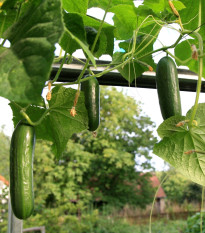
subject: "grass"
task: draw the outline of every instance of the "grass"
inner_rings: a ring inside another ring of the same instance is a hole
[[[152,223],[152,233],[181,233],[185,232],[186,226],[187,225],[185,220],[171,220],[169,221],[157,221]],[[147,225],[138,225],[137,227],[136,225],[137,231],[134,233],[148,233],[149,231],[149,226]]]
[[[93,229],[89,232],[96,233],[149,233],[149,224],[143,225],[131,225],[125,220],[117,220],[101,218],[100,217],[97,228]],[[166,220],[162,220],[160,221],[156,221],[152,223],[152,229],[151,233],[184,233],[186,228],[186,221],[182,220],[169,220],[171,221]]]

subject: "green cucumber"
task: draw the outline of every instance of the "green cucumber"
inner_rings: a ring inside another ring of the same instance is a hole
[[[29,217],[32,213],[34,208],[34,204],[33,181],[33,161],[35,142],[35,131],[34,127],[22,121],[20,121],[16,127],[14,131],[11,139],[10,152],[10,191],[11,203],[12,209],[16,217],[20,219],[25,219]]]
[[[89,46],[90,51],[91,50],[97,34],[97,30],[95,28],[88,26],[83,27],[85,28],[86,36],[86,40]],[[100,42],[99,37],[97,41],[93,52],[96,53],[98,51],[100,44]]]
[[[90,79],[81,83],[81,89],[84,93],[85,99],[85,105],[88,112],[88,124],[89,128],[87,128],[91,131],[95,131],[98,127],[100,122],[100,90],[98,80],[95,78],[91,78],[93,79]]]
[[[170,57],[166,56],[161,59],[157,65],[156,72],[156,83],[159,101],[160,108],[161,110],[162,116],[164,120],[172,116],[179,115],[181,115],[181,103],[179,87],[178,76],[176,67],[174,62]]]

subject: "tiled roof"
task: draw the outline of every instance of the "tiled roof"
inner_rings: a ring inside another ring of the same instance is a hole
[[[0,175],[0,181],[2,181],[5,185],[9,186],[9,181],[7,181],[4,177]]]
[[[156,175],[152,175],[154,176],[150,177],[151,182],[153,187],[156,188],[158,188],[160,184],[160,182]],[[160,187],[158,193],[157,191],[157,196],[155,197],[159,198],[166,197],[166,195],[162,187]]]

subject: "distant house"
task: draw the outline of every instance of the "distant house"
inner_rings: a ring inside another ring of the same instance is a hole
[[[7,181],[4,177],[0,175],[0,183],[0,187],[3,187],[1,185],[4,185],[9,186],[9,181]]]
[[[156,195],[156,201],[155,206],[157,213],[163,213],[165,210],[165,201],[166,195],[162,187],[160,187]],[[156,175],[154,175],[150,177],[151,182],[152,186],[152,187],[157,189],[159,187],[160,183],[160,182]]]
[[[7,193],[8,193],[9,183],[4,177],[0,175],[0,200],[3,204],[7,202],[7,200],[5,200],[5,196],[3,198],[2,195],[5,195],[5,191]],[[7,195],[6,198],[8,198]]]

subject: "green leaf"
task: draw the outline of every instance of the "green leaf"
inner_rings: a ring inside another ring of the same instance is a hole
[[[159,13],[164,11],[169,8],[168,1],[166,0],[158,0],[157,2],[155,1],[145,0],[143,3],[143,4],[151,9],[152,9],[153,12],[158,14]]]
[[[198,23],[199,5],[199,1],[191,0],[183,0],[183,4],[184,4],[186,8],[181,11],[180,14],[180,15],[182,22],[183,23],[185,24],[184,27],[189,30],[194,30],[198,27]],[[202,23],[204,23],[205,21],[205,14],[203,8],[204,10],[204,1],[200,1],[202,2]],[[204,34],[205,30],[202,26],[199,32],[203,31],[203,36]]]
[[[63,26],[61,16],[61,7],[60,0],[46,0],[42,1],[36,1],[30,9],[7,31],[6,36],[11,43],[11,47],[0,54],[0,91],[2,96],[10,100],[22,103],[35,103],[39,101],[41,97],[41,93],[46,80],[48,80],[54,55],[55,45],[58,41],[63,30]]]
[[[116,26],[115,35],[116,39],[122,40],[123,39],[128,39],[132,37],[133,33],[133,32],[137,27],[137,18],[136,9],[134,6],[130,5],[118,5],[112,8],[109,10],[115,14],[113,18],[115,26]]]
[[[175,123],[179,120],[184,119],[177,116],[173,117],[163,122],[159,129],[160,135],[164,137],[159,143],[155,144],[154,149],[154,153],[162,158],[173,166],[181,173],[186,177],[197,183],[201,185],[205,185],[205,136],[204,132],[205,128],[205,121],[204,117],[205,109],[205,104],[199,104],[196,115],[196,119],[198,123],[197,126],[192,126],[191,129],[188,128],[187,123],[179,129],[177,128]],[[187,112],[186,119],[189,120],[191,115],[192,109]]]
[[[76,1],[70,0],[62,0],[62,4],[64,9],[68,12],[79,13],[86,14],[88,6],[88,0],[80,0]]]
[[[176,0],[174,0],[171,2],[175,5],[173,6],[178,10],[176,11],[181,11],[181,10],[186,8],[184,4],[180,1]]]
[[[153,13],[157,15],[158,17],[162,18],[166,18],[167,21],[173,17],[173,13],[172,10],[171,10],[167,0],[158,0],[157,2],[155,1],[145,0],[143,4],[147,7],[151,9],[152,9]],[[179,11],[185,8],[185,6],[182,2],[177,0],[173,0],[172,2],[177,10]]]
[[[85,30],[82,18],[79,14],[73,13],[66,13],[64,12],[63,16],[65,25],[68,30],[76,37],[84,43],[86,44]],[[76,50],[81,48],[79,44],[80,43],[77,43],[75,39],[74,40],[67,31],[66,29],[60,41],[60,46],[66,51],[71,54],[76,51]]]
[[[185,41],[184,41],[179,44],[175,47],[175,54],[179,59],[183,61],[187,59],[192,57],[192,53],[191,46],[193,43],[198,49],[198,41],[195,39],[190,39]],[[185,64],[180,62],[179,60],[176,60],[176,62],[178,66],[182,65],[186,65],[192,71],[196,73],[198,73],[198,61],[194,59],[191,59],[190,61]],[[203,77],[205,77],[205,59],[203,59]],[[205,46],[205,42],[204,40],[203,46]]]
[[[87,54],[94,66],[96,66],[96,64],[95,59],[93,55],[90,51],[88,46],[86,42],[85,31],[83,22],[82,17],[81,15],[74,13],[64,13],[64,21],[66,29],[65,30],[60,42],[60,44],[64,50],[70,53],[71,54],[78,49],[83,49],[83,51]]]
[[[189,39],[189,40],[182,41],[181,43],[177,44],[177,46],[175,48],[175,54],[177,57],[178,58],[183,61],[191,57],[192,55],[192,53],[191,46],[189,45],[193,44],[194,40],[193,39]],[[177,66],[181,65],[183,64],[179,62],[181,61],[176,60]]]
[[[16,17],[17,11],[16,2],[18,1],[14,0],[5,0],[1,8],[0,9],[0,23],[1,21],[0,30],[0,36],[3,36],[3,34],[14,22]]]
[[[68,30],[66,30],[66,31],[72,39],[76,41],[81,47],[86,54],[87,54],[91,61],[94,67],[96,67],[96,64],[95,59],[93,55],[89,49],[90,48],[81,41],[81,40],[76,37]]]
[[[109,2],[109,0],[100,0],[102,1],[96,0],[89,0],[89,4],[88,6],[89,8],[94,7],[98,7],[103,9],[106,10],[108,6]],[[124,7],[123,5],[130,5],[134,6],[134,4],[132,0],[112,0],[110,6],[111,7],[118,5],[122,5],[122,7]]]
[[[183,132],[186,128],[185,129],[186,125],[185,123],[185,125],[180,127],[176,127],[176,126],[179,122],[183,122],[185,119],[185,117],[183,116],[174,116],[169,118],[165,121],[158,127],[157,132],[160,137],[161,138],[168,137],[177,132]]]
[[[100,36],[100,43],[101,43],[99,51],[97,53],[98,57],[99,55],[100,54],[108,54],[111,56],[113,55],[114,43],[114,31],[115,27],[105,22],[104,21]],[[85,26],[89,26],[95,28],[97,31],[99,28],[101,23],[100,20],[93,17],[88,16],[84,15],[82,15],[82,18]],[[104,47],[106,43],[106,50]],[[105,37],[106,35],[106,39]],[[102,44],[103,42],[103,46]]]
[[[130,83],[131,83],[145,71],[145,67],[141,65],[135,61],[132,61],[117,69],[126,80]],[[123,62],[123,55],[126,53],[116,52],[113,56],[113,63],[119,63]]]
[[[74,100],[75,96],[76,90],[69,88],[59,87],[55,87],[52,91],[52,98],[49,103],[50,111],[39,125],[35,126],[36,134],[37,139],[41,139],[50,141],[53,143],[52,148],[54,154],[57,159],[59,159],[66,147],[67,142],[70,137],[75,133],[81,132],[83,130],[87,129],[88,123],[87,111],[84,104],[84,97],[82,92],[79,97],[78,102],[76,108],[77,114],[74,118],[70,115],[70,111],[73,105]],[[30,106],[26,112],[30,117],[33,121],[37,121],[42,116],[46,109],[41,107],[35,106]],[[20,109],[13,103],[10,104],[13,112],[13,119],[15,126],[22,117],[20,114]]]

